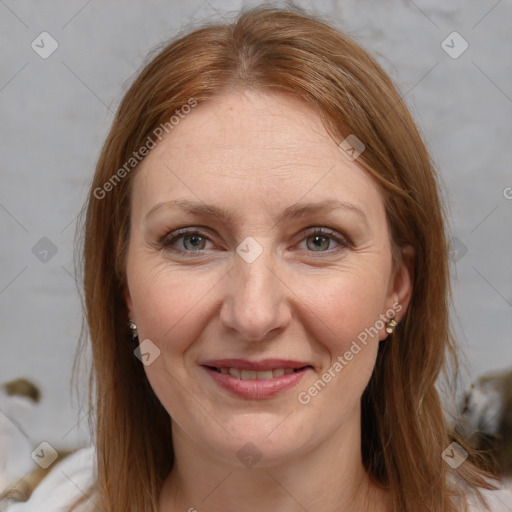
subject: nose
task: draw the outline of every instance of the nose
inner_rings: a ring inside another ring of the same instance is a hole
[[[264,253],[252,263],[248,263],[241,258],[237,257],[235,264],[226,277],[227,290],[220,313],[221,322],[224,328],[237,333],[237,338],[248,342],[265,341],[283,331],[290,322],[291,314],[288,298],[292,293],[266,257]]]

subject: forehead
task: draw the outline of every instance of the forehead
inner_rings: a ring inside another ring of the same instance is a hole
[[[384,215],[381,193],[372,176],[356,161],[350,161],[341,153],[335,141],[329,136],[316,112],[298,98],[280,93],[265,94],[246,91],[231,91],[215,97],[196,107],[177,124],[149,154],[139,166],[135,177],[132,207],[134,216],[146,213],[154,204],[176,198],[188,198],[238,208],[249,207],[252,201],[257,199],[270,207],[283,208],[304,199],[308,201],[338,199],[360,204],[370,215]]]

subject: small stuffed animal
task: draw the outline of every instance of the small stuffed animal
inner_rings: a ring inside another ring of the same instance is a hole
[[[456,427],[457,433],[466,439],[469,444],[479,450],[483,450],[497,473],[503,477],[512,477],[512,370],[499,373],[492,373],[479,377],[476,383],[472,384],[471,390],[464,395],[461,411],[461,417]]]

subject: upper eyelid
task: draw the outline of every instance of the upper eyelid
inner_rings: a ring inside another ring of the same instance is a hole
[[[177,240],[189,236],[198,235],[213,243],[214,243],[209,235],[201,231],[206,228],[198,227],[191,227],[189,228],[178,228],[169,233],[167,233],[159,239],[159,245],[163,248],[169,246]],[[353,245],[351,239],[346,235],[334,229],[318,225],[314,225],[303,229],[299,234],[301,237],[310,236],[317,234],[323,235],[335,239],[337,243],[343,246],[349,246]],[[177,249],[178,251],[189,252],[201,252],[204,250],[196,251],[187,251],[183,249]],[[320,252],[331,252],[329,251],[317,251]]]

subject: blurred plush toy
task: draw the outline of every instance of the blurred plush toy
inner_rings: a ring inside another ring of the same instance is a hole
[[[472,384],[471,390],[464,395],[461,411],[461,417],[456,427],[457,433],[467,440],[471,446],[484,451],[495,470],[501,477],[512,477],[512,370],[500,373],[492,373],[479,377],[476,383]]]

